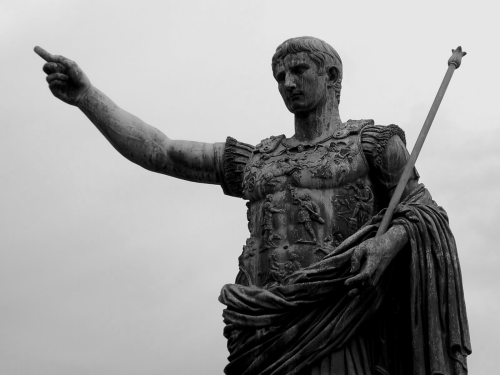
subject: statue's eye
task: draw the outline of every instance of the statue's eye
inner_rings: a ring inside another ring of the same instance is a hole
[[[305,65],[300,65],[296,66],[292,69],[292,73],[297,75],[301,75],[306,72],[309,68],[309,66],[304,64]]]
[[[276,75],[276,80],[279,82],[283,82],[285,79],[285,73],[283,72],[281,72]]]

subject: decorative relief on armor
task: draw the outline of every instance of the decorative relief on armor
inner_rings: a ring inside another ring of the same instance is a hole
[[[252,173],[250,173],[246,174],[243,183],[243,187],[244,189],[248,189],[250,192],[254,190],[256,181],[256,173],[254,172]]]
[[[354,195],[337,196],[333,197],[332,202],[336,209],[336,213],[337,219],[342,219],[346,221],[350,229],[355,230],[359,228],[372,217],[373,211],[374,198],[373,193],[369,187],[368,187],[362,179],[358,179],[355,184],[348,184],[343,187],[347,191],[354,190]],[[340,211],[343,207],[344,211]]]
[[[243,254],[250,254],[247,256],[245,256],[245,258],[248,258],[248,256],[253,256],[256,249],[256,239],[252,237],[251,237],[246,240],[246,245],[243,246]]]
[[[266,282],[266,284],[272,284],[268,286],[272,286],[277,284],[281,284],[282,281],[286,275],[285,272],[284,267],[284,263],[281,263],[277,261],[277,256],[276,252],[274,252],[270,255],[269,262],[269,271],[270,269]]]
[[[280,179],[275,177],[275,175],[271,172],[267,172],[263,174],[264,187],[265,186],[276,186],[280,181]]]
[[[351,141],[347,143],[342,141],[331,142],[328,148],[328,150],[332,155],[334,163],[338,165],[343,162],[352,163],[354,156],[358,155],[358,150],[352,147],[355,141]]]
[[[316,164],[311,170],[312,175],[315,177],[323,179],[329,179],[333,178],[333,174],[331,165],[332,161],[331,157],[326,152],[325,154],[321,156]]]
[[[246,245],[243,246],[243,250],[241,254],[238,259],[239,267],[239,272],[236,279],[236,284],[247,285],[253,285],[254,283],[250,274],[248,270],[253,268],[251,263],[255,260],[255,252],[257,249],[256,245],[257,243],[255,239],[251,237],[246,240]]]
[[[286,262],[285,265],[285,270],[287,274],[287,276],[301,269],[302,267],[301,263],[299,262],[299,258],[298,254],[294,253],[290,253],[290,261]]]
[[[278,147],[281,142],[285,137],[284,135],[279,135],[281,136],[271,136],[271,137],[261,141],[256,147],[257,150],[262,153],[267,153],[272,152]]]
[[[294,171],[291,176],[292,183],[297,186],[301,185],[300,184],[301,175],[300,171]]]
[[[331,234],[326,238],[325,237],[325,242],[331,242],[331,246],[334,248],[335,248],[341,244],[344,240],[345,239],[340,230],[340,228],[337,228],[333,227],[332,230]]]
[[[282,150],[275,155],[265,154],[259,154],[255,155],[249,166],[245,169],[246,173],[243,182],[243,188],[251,192],[255,189],[256,184],[260,182],[264,188],[269,187],[273,187],[277,185],[281,182],[285,182],[284,176],[291,176],[292,182],[298,184],[300,181],[300,171],[310,166],[314,162],[306,160],[309,153],[290,154],[287,150]],[[271,160],[272,157],[277,159]]]
[[[281,236],[274,231],[273,214],[278,213],[282,213],[286,212],[282,209],[276,208],[272,203],[273,196],[270,194],[266,196],[266,200],[263,206],[262,211],[263,209],[262,232],[263,239],[262,246],[262,251],[271,248],[275,248],[278,246],[272,241],[276,240],[280,240]]]
[[[300,171],[306,166],[305,164],[300,162],[300,159],[294,158],[292,158],[288,156],[282,158],[277,161],[277,165],[278,169],[281,174],[282,175],[291,176],[295,176],[300,175]]]
[[[256,146],[250,161],[246,167],[243,182],[243,189],[251,193],[258,186],[262,187],[262,192],[269,192],[274,187],[281,183],[287,183],[283,177],[291,176],[292,184],[299,186],[303,171],[308,170],[313,177],[323,179],[331,179],[337,176],[338,181],[342,181],[351,168],[354,158],[359,153],[354,140],[346,137],[359,129],[348,125],[339,140],[333,135],[313,144],[303,143],[293,144],[294,140],[285,140],[284,135],[266,139]],[[280,144],[283,148],[279,149]]]
[[[292,194],[293,200],[293,205],[299,205],[298,219],[298,223],[303,227],[303,236],[295,242],[298,243],[310,243],[315,244],[317,243],[317,239],[313,228],[311,222],[313,220],[321,224],[324,224],[324,219],[320,215],[320,211],[319,207],[316,203],[311,200],[311,196],[307,193],[301,195],[297,194],[295,187],[289,185],[288,188]],[[307,235],[313,239],[311,240],[305,239],[308,237]]]
[[[268,154],[260,154],[258,158],[254,164],[252,166],[259,169],[262,169],[271,156]]]
[[[308,174],[302,172],[308,170],[311,177],[322,179],[335,179],[337,184],[344,181],[351,169],[355,167],[353,163],[355,158],[359,153],[357,144],[354,135],[358,133],[367,125],[374,124],[371,120],[354,121],[350,120],[337,132],[315,143],[299,142],[294,139],[286,139],[285,135],[273,136],[263,140],[252,150],[247,164],[244,169],[243,181],[239,183],[241,190],[254,195],[257,185],[259,194],[265,194],[270,192],[281,183],[286,184],[286,177],[291,176],[292,185],[300,186],[301,178],[308,178]]]
[[[265,283],[265,287],[268,288],[279,285],[282,285],[284,278],[288,276],[301,269],[303,267],[299,261],[299,255],[295,253],[290,253],[288,261],[284,262],[277,262],[277,253],[273,252],[270,256],[269,261],[269,272]]]
[[[302,145],[299,145],[297,154],[296,155],[290,158],[291,162],[296,166],[296,170],[300,170],[308,168],[315,164],[312,160],[308,160],[308,157],[316,151],[314,150],[308,152],[304,151]],[[291,155],[290,151],[287,155]]]
[[[340,167],[337,172],[341,176],[339,179],[348,172],[350,166],[358,152],[356,148],[352,147],[354,145],[354,141],[347,142],[341,141],[332,141],[328,147],[322,145],[320,146],[325,147],[327,152],[320,157],[311,170],[313,175],[318,178],[327,179],[333,178],[333,172],[332,163]]]
[[[338,130],[333,136],[333,137],[337,139],[344,138],[353,133],[358,133],[366,126],[375,124],[373,120],[348,120],[344,125],[343,129]]]

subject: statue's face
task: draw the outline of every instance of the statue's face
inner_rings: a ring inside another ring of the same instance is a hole
[[[284,59],[279,62],[274,71],[274,76],[278,83],[279,91],[289,111],[295,114],[309,112],[326,102],[328,93],[327,86],[329,74],[318,75],[318,68],[314,61],[313,62],[305,52],[301,52],[296,54],[287,54]]]

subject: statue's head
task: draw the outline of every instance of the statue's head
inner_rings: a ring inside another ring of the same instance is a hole
[[[340,97],[342,77],[343,71],[341,59],[337,52],[327,43],[319,39],[312,37],[300,37],[287,40],[278,47],[272,59],[272,67],[274,76],[278,82],[279,86],[280,92],[289,110],[295,113],[294,110],[301,109],[300,102],[300,93],[293,97],[294,86],[304,85],[296,91],[309,91],[309,94],[305,92],[313,101],[314,99],[321,100],[320,96],[325,94],[326,91],[333,91],[337,105],[340,101]],[[304,111],[308,109],[306,103],[303,103]],[[315,104],[309,102],[309,106]]]

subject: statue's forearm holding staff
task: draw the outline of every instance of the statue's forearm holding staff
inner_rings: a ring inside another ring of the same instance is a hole
[[[122,109],[104,94],[92,85],[89,79],[76,63],[62,56],[52,55],[40,47],[35,47],[35,52],[47,62],[42,68],[46,74],[50,89],[54,96],[68,104],[77,106],[92,122],[113,146],[119,152],[130,161],[152,171],[195,182],[214,184],[220,183],[216,174],[213,144],[189,141],[171,140],[159,130],[147,124],[135,116]]]

